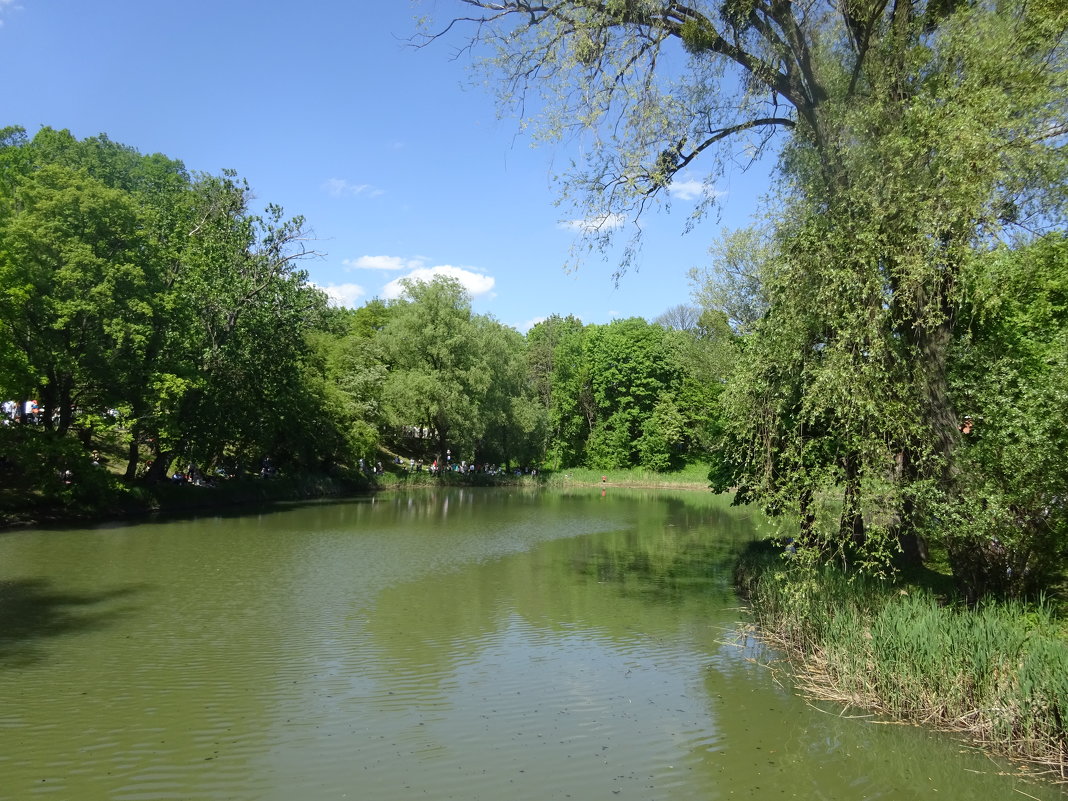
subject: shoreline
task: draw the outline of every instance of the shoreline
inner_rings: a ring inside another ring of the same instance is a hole
[[[906,580],[884,583],[851,579],[835,569],[820,569],[784,562],[768,542],[753,545],[738,557],[734,584],[756,620],[744,633],[785,656],[784,666],[798,695],[827,702],[883,716],[894,722],[950,733],[988,754],[1004,758],[1019,766],[1021,777],[1062,786],[1068,783],[1068,732],[1062,710],[1068,709],[1068,629],[1063,618],[1045,602],[1030,604],[1005,601],[971,608]]]
[[[267,478],[249,478],[221,481],[214,486],[173,485],[163,482],[156,485],[123,485],[100,504],[32,505],[0,510],[0,532],[52,525],[71,525],[127,521],[159,515],[269,505],[304,500],[353,497],[360,495],[406,489],[445,487],[501,487],[529,485],[549,489],[564,489],[571,487],[633,489],[664,489],[691,491],[710,491],[707,485],[692,481],[655,480],[643,477],[602,482],[555,476],[481,477],[474,480],[425,474],[412,481],[412,474],[399,475],[386,473],[386,481],[358,480],[322,475]]]

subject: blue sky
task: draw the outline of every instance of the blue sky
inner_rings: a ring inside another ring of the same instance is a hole
[[[315,283],[356,307],[374,296],[389,297],[399,278],[443,270],[459,277],[472,293],[475,308],[521,330],[552,313],[574,314],[587,323],[605,323],[616,317],[641,316],[651,320],[673,305],[689,302],[688,268],[708,264],[707,248],[722,225],[741,226],[756,212],[767,171],[738,172],[716,186],[725,201],[722,222],[710,217],[689,234],[682,234],[694,199],[685,191],[675,192],[672,212],[645,219],[646,240],[636,267],[614,286],[614,262],[590,256],[576,272],[564,270],[574,238],[551,177],[568,158],[564,149],[532,146],[515,119],[499,119],[491,93],[474,87],[467,61],[453,58],[461,36],[418,50],[408,45],[417,12],[444,17],[461,5],[451,0],[411,3],[406,0],[315,0],[301,4],[268,0],[0,0],[0,80],[4,125],[22,125],[32,135],[41,125],[68,129],[79,138],[105,133],[115,141],[182,160],[190,170],[212,172],[231,167],[250,183],[260,203],[272,202],[307,218],[320,256],[303,264]],[[684,178],[698,182],[705,176],[695,171]]]

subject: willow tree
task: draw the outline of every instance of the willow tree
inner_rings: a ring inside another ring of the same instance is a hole
[[[1059,224],[1063,220],[1066,6],[1057,0],[1018,3],[954,0],[728,0],[719,2],[659,0],[459,0],[472,13],[456,18],[432,40],[467,22],[472,49],[491,48],[486,64],[501,81],[502,98],[531,111],[542,137],[578,136],[583,156],[561,180],[562,196],[580,211],[591,247],[608,245],[628,219],[639,232],[641,219],[681,171],[701,165],[710,184],[733,162],[775,148],[780,157],[781,197],[775,249],[781,256],[777,275],[767,275],[770,310],[766,343],[775,342],[780,367],[762,374],[756,365],[734,433],[746,449],[737,463],[750,497],[766,499],[814,536],[812,498],[829,486],[845,487],[846,518],[827,529],[834,540],[846,530],[862,539],[861,515],[910,544],[954,495],[953,453],[960,435],[947,381],[947,359],[964,271],[973,252],[1004,236],[1007,224]],[[894,492],[867,489],[892,475]],[[635,240],[630,241],[619,270],[626,271]]]

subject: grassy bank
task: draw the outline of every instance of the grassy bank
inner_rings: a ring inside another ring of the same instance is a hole
[[[698,489],[708,491],[708,464],[695,464],[687,466],[680,470],[666,473],[659,473],[639,468],[632,468],[621,470],[596,470],[584,468],[576,468],[543,474],[542,479],[547,486],[559,487],[591,485],[601,485],[623,487],[652,488]]]
[[[797,566],[783,560],[769,543],[757,543],[739,560],[736,577],[740,591],[752,604],[763,640],[790,655],[801,690],[808,695],[880,712],[899,719],[959,732],[992,752],[1022,760],[1057,781],[1068,782],[1068,640],[1065,623],[1047,604],[989,603],[973,609],[955,605],[918,586],[849,578],[837,570]]]

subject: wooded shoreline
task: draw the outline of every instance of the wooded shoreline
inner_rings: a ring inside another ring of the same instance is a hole
[[[215,481],[211,486],[179,484],[167,481],[120,487],[91,503],[72,501],[64,505],[53,499],[37,503],[31,498],[24,498],[22,504],[8,496],[0,510],[0,530],[50,525],[62,525],[134,519],[155,515],[167,516],[185,512],[201,512],[246,506],[267,505],[305,500],[352,497],[370,493],[404,489],[464,486],[499,487],[521,485],[561,488],[570,486],[627,489],[666,489],[708,492],[707,482],[695,481],[693,473],[655,475],[641,471],[572,471],[516,476],[509,474],[499,476],[416,473],[398,472],[376,475],[351,475],[305,474],[267,478],[250,477]]]

